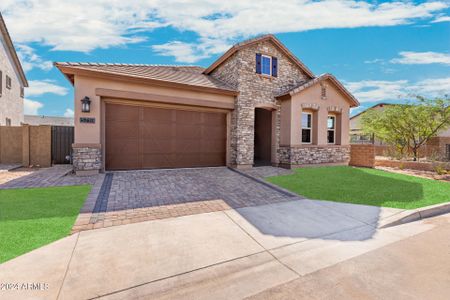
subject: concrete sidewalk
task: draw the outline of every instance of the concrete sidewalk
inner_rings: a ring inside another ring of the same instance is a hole
[[[0,276],[2,283],[46,283],[49,289],[41,290],[18,290],[0,291],[0,298],[17,299],[85,299],[100,297],[117,299],[141,297],[156,299],[215,299],[244,298],[381,247],[434,228],[436,224],[423,221],[379,230],[378,225],[381,219],[397,214],[398,210],[307,200],[298,200],[287,202],[131,224],[80,232],[0,265]]]

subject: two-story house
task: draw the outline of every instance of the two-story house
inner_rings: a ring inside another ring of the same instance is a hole
[[[74,168],[79,173],[89,173],[105,170],[216,166],[228,166],[243,168],[264,164],[291,167],[302,165],[329,163],[347,163],[349,158],[349,109],[360,104],[333,75],[328,74],[316,76],[273,35],[265,35],[235,45],[207,68],[192,66],[170,66],[84,63],[54,63],[75,87],[75,119]]]
[[[2,16],[0,12],[0,126],[19,126],[23,121],[24,99],[24,88],[28,87],[28,83],[16,52]]]

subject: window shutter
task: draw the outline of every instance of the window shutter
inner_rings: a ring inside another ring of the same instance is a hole
[[[277,77],[277,75],[278,71],[277,73],[278,67],[277,59],[276,57],[272,57],[272,75],[273,77]]]
[[[258,53],[256,55],[256,72],[257,74],[261,74],[261,55],[262,54]]]

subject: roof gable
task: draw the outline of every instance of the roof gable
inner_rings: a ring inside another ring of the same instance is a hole
[[[304,72],[310,77],[313,78],[315,77],[311,70],[305,65],[290,51],[272,34],[267,34],[269,35],[265,35],[252,39],[250,39],[234,45],[206,69],[205,69],[203,73],[208,75],[219,66],[235,53],[240,50],[251,45],[265,41],[270,41],[284,54],[291,60]]]
[[[278,95],[275,97],[281,97],[289,95],[292,96],[305,90],[310,87],[315,85],[326,80],[330,80],[337,89],[344,94],[351,104],[351,107],[359,106],[359,102],[340,82],[331,74],[327,73],[322,75],[321,75],[308,81],[304,82],[288,91]]]
[[[3,37],[4,40],[6,44],[6,49],[10,54],[12,58],[12,62],[21,80],[24,87],[28,87],[28,82],[27,80],[19,59],[10,36],[3,18],[1,12],[0,13],[0,33]]]

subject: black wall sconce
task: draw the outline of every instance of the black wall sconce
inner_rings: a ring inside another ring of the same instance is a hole
[[[86,96],[81,100],[82,104],[82,112],[86,113],[89,112],[90,112],[90,105],[91,101],[89,97]]]

